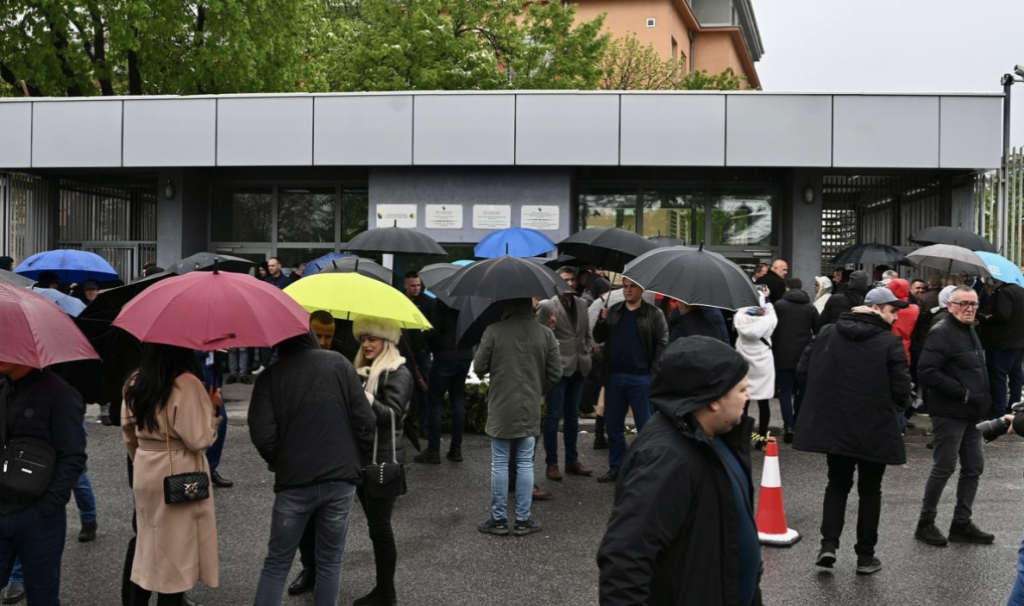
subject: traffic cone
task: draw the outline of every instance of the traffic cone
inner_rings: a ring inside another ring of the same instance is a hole
[[[776,438],[768,438],[762,474],[761,486],[756,521],[759,539],[762,545],[782,547],[789,547],[799,541],[800,535],[797,531],[788,528],[784,506]]]

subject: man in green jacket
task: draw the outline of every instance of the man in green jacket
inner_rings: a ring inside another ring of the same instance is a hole
[[[477,526],[480,532],[498,535],[508,535],[511,528],[506,515],[510,457],[514,458],[517,469],[515,519],[510,532],[520,536],[539,531],[541,524],[531,518],[533,479],[533,455],[541,420],[541,397],[562,378],[562,364],[558,343],[551,329],[534,321],[532,299],[507,300],[502,320],[486,329],[474,360],[474,369],[478,377],[490,373],[490,387],[488,393],[488,416],[485,431],[491,437],[492,453],[492,493],[491,516]]]

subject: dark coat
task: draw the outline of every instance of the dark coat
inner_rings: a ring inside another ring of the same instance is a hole
[[[849,312],[854,308],[861,305],[866,295],[873,286],[869,276],[864,271],[857,271],[851,274],[850,282],[845,290],[835,294],[827,301],[819,318],[818,328],[836,322],[842,314]]]
[[[460,312],[450,307],[438,300],[434,304],[430,321],[433,328],[429,335],[429,347],[433,354],[433,361],[473,361],[473,349],[459,349],[457,342],[457,325]]]
[[[780,301],[784,296],[786,291],[785,280],[773,271],[770,268],[764,275],[755,282],[755,284],[768,286],[769,292],[769,298],[772,303]]]
[[[951,315],[932,328],[925,342],[918,366],[918,379],[926,391],[926,399],[929,415],[939,417],[953,417],[979,421],[990,413],[990,392],[986,362],[981,343],[972,326],[962,323]]]
[[[777,318],[777,324],[771,339],[775,370],[791,370],[796,369],[801,353],[813,337],[818,321],[819,315],[808,294],[802,290],[789,290],[774,307]]]
[[[668,326],[662,311],[642,300],[637,322],[643,344],[648,357],[648,365],[652,372],[665,349],[668,343]],[[604,343],[603,370],[602,377],[606,386],[611,374],[609,368],[613,341],[616,329],[625,305],[624,301],[610,307],[605,321],[598,320],[593,330],[593,338],[595,342]]]
[[[688,314],[680,314],[675,312],[669,324],[669,343],[681,338],[693,336],[705,336],[722,340],[721,329],[705,315],[700,307],[693,307]]]
[[[884,319],[862,307],[855,312],[844,314],[837,323],[824,327],[811,348],[806,390],[797,423],[794,449],[843,456],[890,465],[905,464],[906,456],[899,418],[900,412],[911,391],[911,379],[901,338],[891,332],[891,327]]]
[[[996,289],[988,302],[992,316],[983,322],[979,331],[986,350],[1007,350],[1024,349],[1024,288],[1015,284],[1007,283]]]
[[[414,330],[405,330],[404,333],[410,342],[413,353],[426,353],[430,352],[430,344],[428,338],[428,331]],[[434,304],[434,299],[421,292],[412,302],[419,310],[425,318],[430,319],[433,314]]]
[[[394,446],[398,463],[405,463],[404,436],[403,424],[408,412],[414,389],[413,375],[405,365],[399,365],[395,370],[383,372],[379,378],[376,391],[372,396],[371,408],[375,416],[378,439],[377,452],[377,463],[392,462],[392,443]],[[391,435],[391,416],[393,412],[395,433]],[[372,460],[366,460],[364,464],[369,464]]]

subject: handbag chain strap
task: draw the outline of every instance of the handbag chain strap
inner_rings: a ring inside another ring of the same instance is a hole
[[[392,462],[397,464],[397,458],[395,440],[395,418],[394,411],[389,408],[388,410],[390,419],[392,449]],[[377,466],[378,436],[379,428],[375,427],[374,436],[373,449],[372,464]]]
[[[170,446],[169,431],[169,417],[165,406],[164,413],[165,419],[164,432],[166,445],[170,467],[170,475],[174,476],[173,458]],[[198,457],[198,451],[194,455],[196,463],[196,473],[202,472],[202,467]]]

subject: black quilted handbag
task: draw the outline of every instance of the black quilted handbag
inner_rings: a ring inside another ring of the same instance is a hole
[[[396,498],[405,494],[407,490],[404,465],[397,462],[395,439],[395,419],[394,412],[389,409],[391,425],[392,462],[377,463],[378,434],[379,429],[375,427],[372,463],[364,468],[364,489],[368,499],[383,499]]]
[[[210,482],[208,474],[202,470],[202,465],[199,456],[199,452],[195,453],[196,471],[177,474],[174,473],[173,459],[170,447],[168,428],[169,423],[164,425],[164,430],[171,475],[164,477],[164,500],[167,505],[195,502],[208,499],[210,495]],[[165,422],[168,418],[165,409]]]

